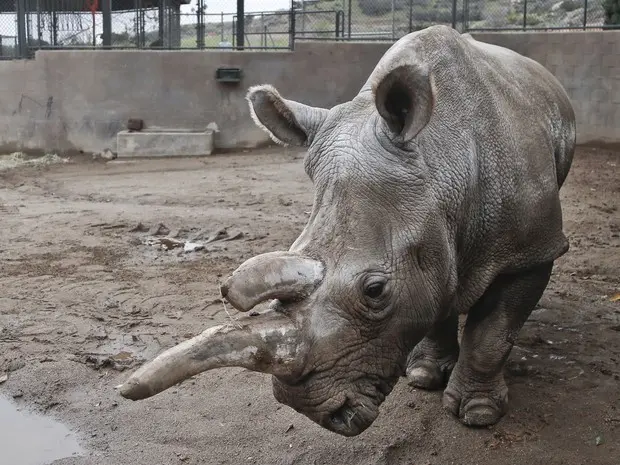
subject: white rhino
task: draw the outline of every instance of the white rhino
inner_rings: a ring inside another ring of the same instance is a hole
[[[264,301],[273,300],[268,312],[240,319],[238,325],[217,326],[165,352],[138,370],[121,388],[121,395],[134,400],[149,397],[195,374],[218,367],[237,366],[272,374],[275,399],[288,405],[328,429],[345,436],[359,435],[375,421],[381,404],[401,375],[406,375],[416,387],[444,390],[443,406],[468,425],[488,425],[497,422],[507,410],[507,389],[502,370],[518,333],[547,286],[554,261],[569,249],[563,230],[559,191],[568,174],[575,147],[575,115],[562,85],[540,64],[505,48],[480,42],[447,27],[436,26],[404,36],[386,52],[354,100],[325,110],[284,99],[269,84],[251,88],[247,97],[256,123],[280,143],[306,147],[305,168],[315,187],[314,209],[305,228],[288,251],[265,253],[242,264],[222,286],[222,293],[238,311],[247,311]],[[458,314],[468,314],[460,345],[457,334]]]

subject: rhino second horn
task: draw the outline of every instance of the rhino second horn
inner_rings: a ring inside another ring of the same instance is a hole
[[[290,252],[270,252],[252,258],[243,263],[220,288],[221,293],[238,311],[248,311],[258,304],[270,299],[291,300],[299,300],[310,295],[322,280],[324,271],[322,263]]]
[[[269,311],[254,317],[243,318],[230,323],[209,328],[199,335],[183,342],[163,352],[153,360],[140,367],[125,383],[117,387],[123,397],[133,400],[145,399],[161,392],[190,377],[208,370],[224,367],[242,367],[254,371],[272,374],[278,376],[287,376],[292,372],[299,343],[297,330],[288,317]]]

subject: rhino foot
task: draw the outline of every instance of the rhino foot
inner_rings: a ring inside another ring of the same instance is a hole
[[[507,413],[508,399],[508,389],[502,377],[499,381],[492,386],[476,387],[460,384],[451,380],[443,395],[443,407],[448,411],[460,419],[462,423],[468,426],[488,426],[496,423]]]
[[[458,314],[450,314],[444,321],[439,322],[411,352],[408,356],[406,374],[412,386],[427,390],[437,390],[445,387],[459,357],[458,330]]]
[[[439,360],[419,359],[414,361],[410,361],[406,373],[409,380],[409,384],[417,388],[427,390],[437,390],[445,387],[457,360],[451,358],[447,360]]]

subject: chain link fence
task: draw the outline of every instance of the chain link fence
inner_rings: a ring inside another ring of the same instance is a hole
[[[395,41],[406,34],[436,24],[444,24],[462,31],[481,31],[591,29],[620,27],[620,12],[610,20],[619,0],[246,0],[242,15],[238,14],[236,1],[230,0],[0,0],[0,59],[31,58],[36,50],[60,48],[169,49],[214,49],[281,50],[293,49],[296,41],[313,40],[346,41]]]
[[[0,60],[13,59],[19,57],[17,30],[17,14],[14,3],[14,0],[0,0]]]
[[[466,4],[465,18],[467,30],[473,31],[532,30],[597,29],[618,27],[620,25],[606,24],[604,1],[597,0],[494,0],[469,0]]]
[[[459,20],[459,10],[456,6],[459,2],[450,0],[347,0],[347,39],[376,40],[386,40],[393,41],[411,32],[433,25],[439,24],[456,26]]]

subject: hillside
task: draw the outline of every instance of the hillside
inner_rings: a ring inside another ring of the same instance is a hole
[[[413,0],[410,7],[410,0],[352,0],[351,9],[351,36],[362,36],[391,35],[393,30],[397,37],[409,32],[410,15],[413,30],[439,23],[450,24],[452,20],[452,0]],[[461,28],[464,17],[468,19],[470,28],[514,28],[523,26],[524,0],[470,0],[467,15],[463,10],[463,0],[458,0],[457,22]],[[583,24],[585,0],[527,0],[527,26],[539,28],[552,27],[577,27]],[[342,10],[345,14],[345,28],[348,34],[348,0],[323,0],[307,4],[305,8],[306,14],[296,13],[296,30],[299,36],[304,30],[309,37],[328,37],[325,31],[335,31],[335,13],[319,13],[319,11],[331,11]],[[269,33],[286,33],[289,28],[289,19],[287,15],[270,16],[250,15],[246,18],[246,30],[251,36],[265,30]],[[588,4],[587,21],[588,25],[598,25],[603,23],[603,8],[600,0],[590,0]],[[222,28],[220,24],[207,23],[207,34],[222,35]],[[183,36],[195,36],[195,25],[183,25]],[[232,21],[224,22],[224,36],[230,36],[232,32]],[[391,12],[393,2],[395,11]]]
[[[336,38],[337,11],[345,21],[339,24],[340,34],[353,39],[378,39],[395,40],[411,30],[418,30],[433,24],[452,24],[452,0],[351,0],[349,21],[349,0],[320,0],[306,2],[304,15],[298,5],[295,21],[296,39]],[[545,28],[578,27],[583,25],[585,0],[469,0],[468,11],[464,11],[464,0],[457,0],[457,28],[463,31],[465,18],[471,29],[484,29],[523,28],[524,1],[527,1],[527,28]],[[247,12],[245,20],[246,39],[245,44],[249,47],[289,47],[290,16],[287,11],[273,12]],[[204,25],[203,40],[204,47],[219,47],[223,43],[234,44],[233,14],[225,15],[222,22],[218,11],[209,9],[207,0],[207,21]],[[184,12],[181,29],[181,47],[186,48],[196,48],[199,34],[194,12]],[[132,16],[125,26],[125,32],[113,34],[113,46],[136,46],[135,23]],[[603,13],[602,0],[589,0],[586,20],[590,27],[603,24]],[[159,46],[156,13],[151,13],[145,26],[144,46]],[[72,46],[89,42],[90,34],[73,35]]]

